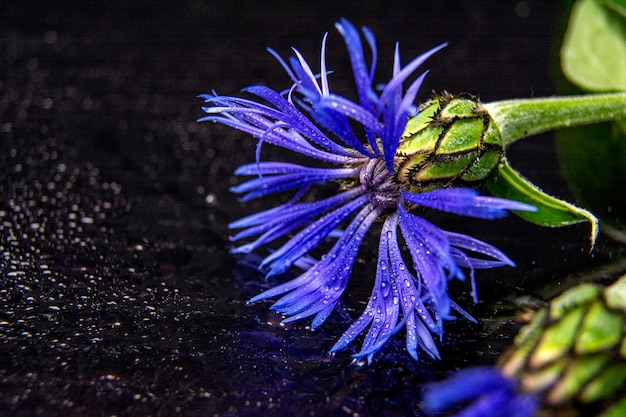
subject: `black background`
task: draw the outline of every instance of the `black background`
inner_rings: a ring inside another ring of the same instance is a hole
[[[232,170],[254,158],[254,140],[228,128],[194,121],[203,115],[197,95],[215,90],[222,94],[235,94],[245,86],[261,83],[280,90],[291,85],[280,66],[264,49],[269,45],[285,57],[295,45],[316,70],[322,34],[329,31],[328,66],[335,71],[332,88],[343,95],[353,91],[345,48],[333,25],[341,16],[371,28],[378,38],[380,82],[390,75],[394,42],[400,41],[403,62],[446,40],[450,44],[425,65],[431,70],[419,96],[424,101],[432,90],[473,93],[485,101],[556,94],[555,63],[562,18],[567,12],[555,1],[470,1],[423,2],[273,1],[208,2],[0,2],[0,263],[0,415],[127,416],[236,416],[273,415],[418,416],[422,384],[437,380],[462,367],[494,362],[517,328],[515,303],[534,305],[584,276],[601,279],[613,274],[603,263],[620,252],[616,246],[602,239],[593,254],[588,254],[587,225],[548,231],[513,218],[492,222],[446,219],[445,229],[468,232],[501,248],[518,263],[518,267],[478,273],[480,303],[473,307],[466,284],[452,285],[458,301],[482,321],[478,326],[463,320],[450,323],[441,345],[442,361],[412,360],[404,351],[401,336],[390,342],[369,367],[350,361],[355,346],[330,357],[326,352],[364,305],[369,292],[377,239],[366,242],[341,312],[334,313],[322,328],[312,333],[305,322],[283,327],[265,303],[246,305],[245,300],[282,279],[266,283],[251,269],[237,265],[228,252],[227,223],[268,205],[268,201],[240,204],[227,188],[236,183]],[[516,144],[508,156],[523,173],[554,195],[570,197],[559,171],[550,135]],[[265,146],[263,158],[285,157],[285,152]]]

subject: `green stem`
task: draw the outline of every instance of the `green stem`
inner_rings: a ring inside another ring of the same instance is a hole
[[[495,122],[501,132],[504,146],[507,146],[524,137],[566,127],[599,123],[626,117],[626,92],[605,94],[597,94],[530,99],[519,99],[494,102],[483,105]]]

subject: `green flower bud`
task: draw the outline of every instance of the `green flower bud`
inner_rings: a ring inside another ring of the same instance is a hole
[[[582,404],[591,407],[597,406],[601,416],[606,417],[622,410],[626,403],[626,275],[606,289],[596,285],[583,284],[569,290],[553,300],[550,305],[536,313],[530,323],[521,329],[516,339],[514,349],[505,355],[501,367],[504,374],[518,379],[523,391],[543,394],[545,408],[558,415],[578,416],[577,408]],[[605,403],[612,404],[608,410]]]
[[[503,147],[500,132],[480,103],[470,99],[445,94],[429,101],[422,105],[417,116],[409,120],[396,152],[396,181],[410,191],[417,192],[448,186],[479,185],[475,182],[488,178],[503,157]]]

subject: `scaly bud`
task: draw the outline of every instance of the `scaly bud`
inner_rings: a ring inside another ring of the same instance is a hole
[[[516,339],[516,346],[505,358],[501,365],[503,374],[518,380],[523,392],[541,394],[544,398],[544,408],[566,411],[572,416],[580,415],[570,408],[583,404],[588,406],[597,405],[602,409],[602,403],[606,401],[615,405],[599,414],[603,416],[623,415],[614,413],[626,405],[626,308],[626,275],[606,289],[590,284],[582,284],[567,291],[552,301],[549,306],[536,313],[532,321],[520,331]]]
[[[441,96],[436,97],[422,105],[417,116],[409,120],[396,152],[396,181],[411,192],[419,192],[441,187],[479,185],[478,181],[488,178],[503,157],[502,138],[498,129],[480,103],[474,100],[445,93]]]

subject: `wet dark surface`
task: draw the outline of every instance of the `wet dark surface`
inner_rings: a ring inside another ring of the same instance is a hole
[[[228,192],[234,167],[253,160],[255,141],[230,129],[194,122],[202,113],[196,95],[215,89],[229,95],[250,84],[263,83],[280,90],[290,86],[280,67],[264,49],[270,45],[285,56],[293,44],[315,64],[323,32],[330,31],[329,67],[346,74],[348,60],[332,23],[343,16],[372,28],[379,41],[380,70],[388,77],[394,41],[399,40],[406,60],[445,40],[451,45],[431,60],[422,98],[431,90],[474,93],[489,100],[556,94],[552,73],[559,14],[557,2],[435,2],[416,11],[415,3],[274,2],[184,2],[176,6],[145,2],[109,5],[36,2],[0,3],[0,327],[0,415],[127,416],[270,416],[419,416],[421,384],[441,378],[459,367],[493,362],[516,330],[514,301],[533,304],[582,279],[610,280],[620,268],[605,265],[623,256],[623,249],[602,238],[592,256],[588,254],[586,225],[546,231],[513,218],[492,223],[444,218],[446,229],[471,233],[505,250],[519,267],[479,273],[480,304],[472,307],[467,286],[455,283],[452,290],[482,323],[476,326],[463,320],[449,324],[441,347],[443,361],[413,360],[404,352],[401,337],[389,344],[369,367],[352,363],[349,349],[331,357],[325,353],[364,305],[370,284],[376,238],[364,246],[357,271],[342,307],[321,329],[311,333],[305,321],[284,328],[263,302],[249,307],[244,301],[268,286],[253,270],[238,265],[228,252],[226,223],[268,204],[264,201],[241,204]],[[570,195],[559,173],[550,135],[515,145],[509,158],[545,190],[566,198]],[[349,77],[343,77],[332,86],[339,92],[352,92]],[[278,158],[284,153],[265,147],[265,158]]]

